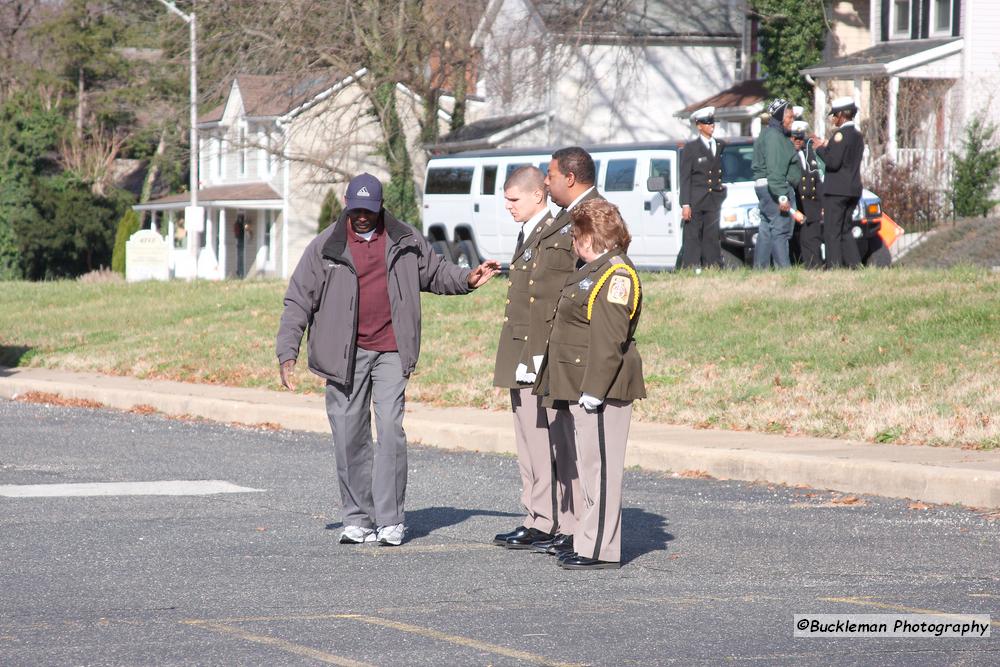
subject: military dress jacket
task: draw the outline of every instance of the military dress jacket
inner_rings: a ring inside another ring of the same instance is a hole
[[[535,393],[542,395],[547,406],[559,401],[577,402],[583,393],[602,399],[633,400],[646,397],[641,360],[634,337],[641,313],[642,299],[641,287],[633,262],[617,247],[579,268],[565,283],[558,302],[544,362],[535,386]]]
[[[681,206],[690,206],[696,210],[712,210],[720,208],[726,196],[726,187],[723,183],[722,164],[721,156],[725,143],[715,139],[716,149],[714,155],[699,137],[685,144],[681,153],[679,171],[680,185],[679,200]]]
[[[811,143],[807,143],[803,149],[806,161],[806,167],[803,171],[799,182],[796,186],[796,198],[799,208],[805,214],[807,221],[817,221],[821,220],[823,184],[823,178],[821,172],[823,165]]]
[[[551,232],[554,219],[548,212],[535,226],[512,258],[509,267],[509,278],[503,324],[498,345],[494,376],[494,386],[506,388],[515,388],[525,386],[516,382],[515,377],[516,366],[520,363],[525,363],[531,373],[535,368],[529,363],[524,361],[525,344],[529,337],[531,302],[531,292],[534,285],[533,273],[540,259],[543,236]],[[561,262],[559,258],[552,258],[557,263]],[[563,281],[559,279],[560,287]]]
[[[844,124],[838,128],[827,144],[816,152],[824,161],[826,168],[824,184],[824,194],[833,195],[859,198],[862,194],[862,184],[860,174],[861,165],[865,148],[863,136],[853,124]]]

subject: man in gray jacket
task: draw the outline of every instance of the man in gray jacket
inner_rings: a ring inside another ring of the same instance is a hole
[[[474,269],[464,269],[439,258],[418,230],[397,220],[382,207],[382,184],[371,174],[362,174],[349,181],[343,215],[309,244],[292,276],[284,300],[276,346],[282,385],[293,391],[292,377],[304,331],[309,328],[308,345],[309,370],[326,379],[326,406],[333,437],[343,515],[342,543],[378,542],[383,545],[401,545],[405,531],[404,502],[407,473],[406,440],[402,424],[406,384],[418,361],[421,332],[420,291],[442,294],[464,294],[486,283],[499,272],[499,263],[490,259]],[[371,438],[371,408],[374,404],[377,444]]]

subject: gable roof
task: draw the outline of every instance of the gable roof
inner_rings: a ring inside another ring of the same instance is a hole
[[[675,116],[686,119],[695,111],[704,107],[712,106],[716,108],[716,115],[722,115],[719,110],[744,110],[762,103],[767,96],[766,88],[763,79],[751,79],[738,82],[730,87],[704,99],[691,103],[675,114]]]
[[[626,0],[610,3],[593,0],[533,0],[533,4],[549,31],[564,34],[580,34],[653,38],[660,37],[738,37],[742,34],[743,14],[739,7],[743,4],[726,0]]]
[[[366,70],[362,70],[349,77],[327,71],[309,72],[305,74],[281,74],[267,75],[239,74],[234,78],[226,98],[221,104],[199,117],[198,124],[218,122],[222,119],[229,98],[234,88],[239,90],[247,117],[256,118],[278,117],[286,115],[350,79],[360,77]]]

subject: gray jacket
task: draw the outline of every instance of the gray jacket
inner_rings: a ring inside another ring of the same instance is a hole
[[[284,307],[276,340],[276,352],[279,363],[298,357],[302,336],[308,326],[308,367],[317,375],[339,384],[348,384],[353,379],[358,317],[358,282],[346,235],[349,223],[343,213],[336,222],[310,242],[292,276],[284,300]],[[467,281],[471,271],[442,260],[418,231],[383,210],[389,297],[393,327],[404,376],[409,377],[416,365],[419,354],[421,331],[421,290],[442,294],[462,294],[471,291]]]

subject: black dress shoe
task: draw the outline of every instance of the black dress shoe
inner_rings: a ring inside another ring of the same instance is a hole
[[[560,560],[559,565],[562,569],[579,570],[619,569],[621,565],[620,562],[603,561],[576,555],[572,557]]]
[[[511,538],[520,536],[522,537],[527,534],[528,529],[523,526],[519,526],[512,531],[495,535],[493,542],[493,544],[500,546],[506,546],[506,541]]]
[[[550,555],[561,556],[565,554],[571,554],[575,553],[572,540],[561,545],[555,545],[549,548],[546,553]]]
[[[542,541],[551,540],[553,535],[538,530],[531,527],[524,536],[517,536],[510,538],[506,541],[506,548],[511,549],[530,549],[534,543]]]
[[[532,547],[535,551],[551,554],[555,552],[549,550],[553,547],[568,544],[572,545],[572,535],[557,534],[550,540],[533,543]]]
[[[559,551],[555,554],[557,557],[560,563],[564,560],[572,558],[578,557],[578,554],[571,548]]]

